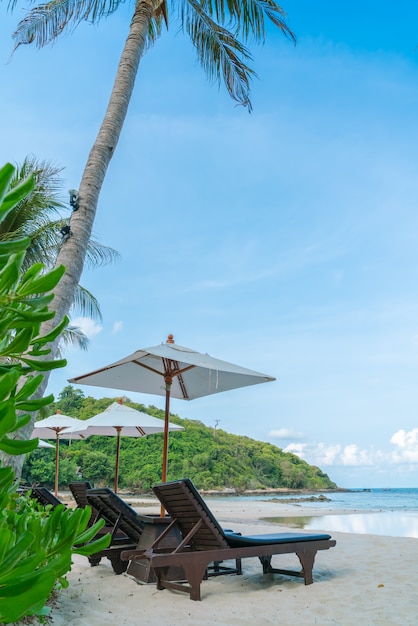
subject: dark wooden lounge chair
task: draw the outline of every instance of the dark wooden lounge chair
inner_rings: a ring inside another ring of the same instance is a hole
[[[87,490],[92,489],[93,485],[88,481],[76,481],[69,483],[69,487],[75,501],[78,507],[83,508],[88,505],[87,496]]]
[[[327,534],[280,533],[244,536],[231,532],[224,532],[190,479],[184,479],[154,486],[153,490],[172,519],[172,523],[180,529],[182,540],[177,547],[168,552],[162,549],[160,544],[164,536],[163,532],[150,548],[144,551],[127,551],[121,554],[123,559],[148,558],[156,574],[158,589],[169,588],[189,593],[191,600],[201,600],[200,588],[209,563],[251,557],[259,557],[264,573],[276,573],[303,577],[306,585],[313,583],[312,571],[317,550],[326,550],[336,545],[336,541]],[[271,567],[272,555],[294,553],[298,556],[302,567],[302,571],[284,570]],[[168,567],[177,565],[183,568],[186,580],[180,581],[167,580],[166,572]]]
[[[113,523],[105,518],[103,514],[100,515],[96,508],[89,504],[87,498],[87,491],[93,489],[93,485],[88,481],[78,481],[69,483],[69,487],[75,502],[76,502],[77,508],[84,508],[89,505],[92,510],[89,526],[91,526],[95,521],[101,517],[105,519],[105,528],[111,526],[106,530],[110,533],[113,527]]]
[[[97,510],[92,507],[92,514],[90,518],[89,526],[102,517],[105,519],[105,526],[99,530],[97,537],[107,533],[111,534],[111,543],[108,548],[100,552],[87,557],[91,566],[95,566],[99,564],[102,557],[108,557],[116,574],[120,574],[126,571],[128,563],[120,560],[120,551],[134,547],[138,544],[122,531],[120,531],[116,525],[110,521],[105,515],[101,515]],[[35,499],[43,506],[49,505],[53,507],[60,505],[67,506],[48,489],[44,487],[34,487],[30,489],[30,496]],[[78,493],[78,495],[82,495],[83,490],[87,493],[86,486],[91,486],[90,483],[85,482],[79,489],[77,485],[75,489]],[[86,497],[85,502],[82,497],[77,504],[82,508],[88,504]],[[73,488],[76,483],[72,483]]]
[[[163,518],[157,515],[143,515],[137,512],[124,500],[108,487],[87,490],[86,495],[88,504],[97,511],[96,520],[102,517],[112,526],[111,532],[112,540],[110,547],[103,551],[94,555],[95,562],[91,564],[96,566],[100,561],[101,557],[105,556],[110,559],[115,573],[122,573],[127,570],[129,562],[120,558],[121,552],[143,546],[145,548],[151,545],[155,538],[159,534],[171,523],[171,519],[167,517]],[[138,566],[137,570],[131,574],[142,582],[155,582],[155,577],[146,558]],[[170,548],[178,543],[178,531],[172,531],[163,544]],[[145,566],[141,571],[140,565]]]
[[[45,487],[32,487],[27,490],[32,498],[36,500],[43,506],[51,505],[54,508],[61,504],[65,506],[65,504],[58,498],[48,489]]]

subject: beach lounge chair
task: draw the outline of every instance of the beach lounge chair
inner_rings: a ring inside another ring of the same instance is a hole
[[[103,555],[110,559],[115,573],[123,573],[128,569],[129,562],[120,558],[121,552],[129,549],[146,548],[152,544],[156,537],[171,523],[171,519],[167,517],[163,518],[158,515],[143,515],[139,513],[124,500],[108,487],[86,490],[87,503],[97,511],[96,520],[102,517],[112,525],[112,542],[109,548],[93,556],[97,562],[91,564],[97,564]],[[137,562],[137,567],[130,572],[139,582],[155,582],[155,576],[149,565],[148,559]],[[177,530],[173,529],[166,538],[163,544],[168,548],[178,544],[179,534]],[[178,569],[171,568],[169,576],[173,575],[174,570],[178,576]],[[124,536],[124,542],[120,535]]]
[[[126,571],[128,564],[126,561],[122,561],[120,557],[121,552],[137,546],[145,525],[141,515],[137,514],[133,508],[110,489],[106,488],[86,489],[86,500],[88,504],[95,512],[94,522],[101,518],[105,519],[106,526],[111,535],[111,543],[109,547],[102,551],[93,555],[89,559],[92,566],[98,565],[102,557],[107,557],[111,562],[112,568],[116,574],[120,574]]]
[[[87,491],[93,488],[92,484],[88,481],[78,481],[69,483],[69,487],[75,502],[76,502],[77,508],[84,508],[88,505],[92,510],[91,519],[90,517],[89,526],[90,526],[98,519],[102,516],[105,520],[105,528],[107,528],[107,532],[111,532],[113,525],[110,521],[106,519],[104,515],[99,515],[99,512],[92,505],[88,503],[87,496]],[[110,525],[110,529],[108,528]]]
[[[120,559],[120,554],[123,550],[135,547],[137,545],[136,541],[131,539],[130,536],[121,531],[116,524],[92,506],[92,514],[89,522],[89,526],[102,517],[105,519],[105,526],[99,530],[97,537],[107,533],[111,534],[111,543],[108,548],[100,552],[87,557],[91,566],[95,566],[99,564],[102,557],[107,557],[111,562],[113,570],[116,574],[120,574],[126,571],[128,564]],[[30,489],[30,496],[38,501],[43,507],[48,505],[55,507],[61,504],[66,507],[64,503],[45,487],[34,487]],[[92,486],[86,482],[80,487],[76,486],[75,489],[80,496],[84,489],[87,494],[86,486]],[[82,509],[88,504],[87,499],[84,501],[82,496],[77,503]],[[75,483],[72,483],[74,489]]]
[[[143,515],[138,513],[124,500],[108,487],[86,490],[86,497],[88,504],[98,512],[96,520],[102,517],[114,527],[111,546],[101,553],[93,555],[94,561],[93,565],[99,563],[102,556],[113,557],[112,566],[133,576],[138,582],[151,583],[157,581],[148,559],[137,559],[131,564],[126,560],[120,560],[119,555],[128,548],[113,540],[115,533],[124,533],[127,541],[131,541],[132,545],[130,547],[136,550],[144,550],[153,544],[157,537],[164,533],[164,537],[160,542],[160,547],[166,550],[172,550],[181,540],[181,536],[177,527],[171,524],[171,518],[167,516],[163,517],[159,515]],[[227,573],[242,573],[240,560],[236,562],[235,566],[227,566],[219,560],[208,565],[206,576],[216,576]],[[184,573],[181,567],[175,566],[167,568],[166,576],[168,580],[176,579],[180,576],[184,577]],[[170,525],[170,532],[165,532]]]
[[[54,508],[61,504],[65,505],[62,501],[53,494],[50,490],[45,487],[33,487],[28,489],[31,497],[39,502],[43,506],[51,505]]]
[[[317,550],[325,550],[337,545],[327,534],[276,533],[271,534],[244,536],[231,532],[224,532],[220,525],[207,506],[190,479],[184,479],[158,485],[152,489],[172,519],[172,524],[178,526],[183,539],[177,547],[168,552],[161,548],[160,542],[165,537],[163,532],[150,548],[144,551],[123,552],[122,559],[148,558],[156,574],[158,589],[169,588],[189,593],[191,600],[201,600],[200,586],[205,577],[208,564],[225,560],[258,557],[262,565],[263,573],[276,573],[303,577],[306,585],[313,583],[312,571]],[[271,560],[273,555],[295,553],[298,557],[302,567],[302,571],[285,570],[272,567]],[[181,566],[185,573],[185,580],[177,581],[167,580],[166,574],[167,566]]]
[[[87,490],[92,489],[93,485],[88,481],[76,481],[74,482],[70,482],[69,485],[70,490],[76,503],[79,508],[83,508],[88,505],[87,498]]]

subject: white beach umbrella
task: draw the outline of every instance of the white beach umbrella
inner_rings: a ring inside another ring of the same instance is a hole
[[[170,397],[188,400],[233,389],[276,380],[273,377],[211,357],[174,343],[173,336],[169,335],[166,343],[152,347],[139,350],[116,362],[89,373],[72,378],[68,382],[165,396],[165,420],[162,474],[162,482],[166,482],[167,470],[168,433]]]
[[[36,422],[30,438],[34,438],[38,437],[44,439],[49,439],[54,438],[56,442],[55,445],[55,495],[58,496],[59,470],[59,438],[80,439],[84,438],[81,435],[69,434],[67,430],[71,427],[76,427],[82,425],[83,421],[72,417],[64,415],[58,410],[55,414]]]
[[[38,447],[45,448],[51,448],[53,449],[57,447],[53,444],[51,444],[41,439],[39,439]],[[33,438],[35,437],[30,437]]]
[[[141,437],[160,432],[164,432],[165,425],[164,421],[125,405],[121,401],[113,403],[102,412],[85,421],[82,421],[82,425],[75,428],[71,428],[68,433],[74,433],[87,437],[91,435],[117,436],[115,472],[114,491],[117,492],[118,488],[119,463],[120,451],[120,439],[122,436],[129,437]],[[168,431],[181,431],[185,429],[181,426],[170,423],[168,425]]]

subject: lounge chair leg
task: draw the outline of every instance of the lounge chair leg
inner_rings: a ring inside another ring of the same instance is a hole
[[[263,574],[271,573],[275,572],[271,566],[271,561],[272,557],[270,556],[261,556],[263,557],[259,557],[259,559],[262,565]]]
[[[203,561],[204,562],[187,563],[182,565],[186,581],[182,582],[175,582],[166,580],[167,573],[169,568],[165,566],[154,567],[154,569],[156,576],[157,589],[161,590],[162,589],[167,588],[189,593],[190,599],[196,601],[201,601],[200,586],[202,581],[204,580],[208,563]]]
[[[111,562],[112,568],[115,574],[119,575],[125,572],[128,566],[128,561],[122,561],[119,556],[114,558],[111,558],[110,556],[108,557]]]
[[[183,563],[183,568],[189,584],[190,586],[190,600],[201,601],[200,587],[201,583],[204,578],[206,571],[207,563],[192,563],[186,565],[186,567]]]
[[[304,549],[296,552],[296,553],[302,566],[304,578],[305,585],[313,584],[313,577],[312,573],[316,554],[317,550],[310,550]]]

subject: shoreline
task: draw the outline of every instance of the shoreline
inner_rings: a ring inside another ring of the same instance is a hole
[[[337,545],[330,550],[318,552],[313,572],[314,583],[306,587],[303,580],[283,575],[263,575],[258,558],[244,559],[243,564],[244,575],[224,575],[202,582],[202,602],[192,602],[186,594],[169,590],[159,591],[154,584],[139,584],[128,574],[115,575],[106,558],[96,567],[90,568],[87,558],[75,554],[73,569],[68,575],[69,587],[61,591],[53,609],[49,623],[55,626],[97,626],[138,624],[149,626],[161,623],[165,626],[216,626],[269,625],[294,626],[294,624],[356,626],[361,622],[370,626],[415,626],[418,595],[415,582],[417,539],[330,532]],[[220,523],[244,534],[259,534],[277,532],[278,526],[262,519],[271,508],[268,502],[217,501],[212,499],[208,505]],[[299,566],[297,556],[291,554],[281,556],[278,566],[291,569]],[[295,506],[276,503],[273,509],[278,509],[283,517],[295,513]],[[301,515],[312,515],[312,507],[297,507]],[[158,501],[146,508],[151,513],[159,513]],[[142,509],[141,501],[126,498],[137,508]]]

